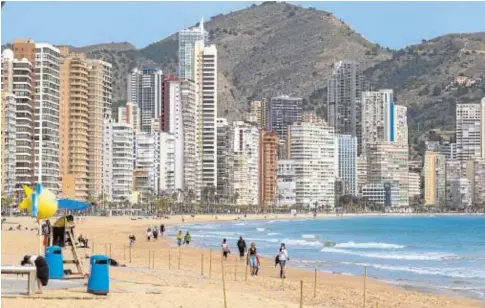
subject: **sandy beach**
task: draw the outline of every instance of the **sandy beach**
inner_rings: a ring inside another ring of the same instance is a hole
[[[94,249],[95,254],[107,254],[128,267],[120,268],[110,267],[110,275],[112,279],[109,296],[94,296],[86,293],[86,287],[66,290],[48,290],[31,298],[9,298],[2,295],[2,304],[6,307],[70,307],[202,307],[224,307],[222,279],[222,270],[224,265],[227,302],[227,307],[300,307],[301,280],[303,282],[303,307],[326,307],[330,308],[351,307],[363,307],[364,281],[363,277],[321,273],[317,274],[316,294],[314,282],[315,272],[289,268],[286,281],[279,280],[279,272],[274,267],[274,260],[263,258],[260,275],[256,277],[246,276],[246,265],[233,252],[227,261],[221,262],[220,251],[184,247],[180,250],[174,247],[175,239],[164,237],[156,241],[148,242],[145,237],[146,228],[152,225],[164,225],[182,224],[181,216],[173,216],[168,220],[137,219],[132,221],[129,217],[88,217],[76,223],[76,234],[82,234],[89,239],[91,248],[80,250],[83,255],[91,255]],[[485,307],[485,302],[465,298],[423,293],[402,289],[383,282],[367,278],[366,285],[366,307],[430,307]],[[24,218],[7,218],[8,224],[3,225],[2,238],[2,265],[18,264],[24,254],[39,254],[39,239],[36,232],[29,230],[37,226],[32,219]],[[208,216],[185,217],[185,223],[205,222],[214,221],[216,217]],[[137,236],[137,242],[131,252],[131,264],[128,246],[128,236],[131,232]],[[9,223],[20,223],[23,228],[28,227],[29,231],[4,231],[15,224]],[[233,220],[237,217],[233,215],[219,215],[217,221]],[[289,219],[291,215],[268,215],[266,219]],[[247,219],[264,219],[264,216],[248,216]],[[88,259],[84,259],[84,268],[89,271]],[[70,259],[70,253],[64,249],[65,259]]]

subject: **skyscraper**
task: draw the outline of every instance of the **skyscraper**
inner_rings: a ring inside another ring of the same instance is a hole
[[[195,44],[194,51],[193,76],[196,83],[196,90],[199,101],[199,131],[198,150],[201,155],[202,160],[201,165],[201,189],[209,185],[217,186],[217,135],[216,122],[218,101],[217,94],[217,49],[215,45],[205,46],[203,41],[199,41]]]
[[[445,156],[436,152],[426,151],[425,154],[423,171],[424,175],[424,179],[425,205],[433,205],[439,207],[443,207],[446,203],[446,165]]]
[[[140,70],[136,68],[128,76],[128,91],[127,96],[128,100],[138,105],[140,109],[140,122],[141,130],[145,132],[151,132],[151,120],[154,118],[160,119],[161,115],[161,109],[163,105],[163,90],[162,88],[164,77],[162,70],[156,70],[149,68],[144,68]]]
[[[184,152],[184,188],[192,191],[196,196],[200,194],[200,181],[199,177],[201,166],[201,158],[200,154],[197,150],[197,139],[199,132],[199,113],[198,102],[199,102],[196,91],[196,84],[191,80],[183,80],[181,84],[182,116],[183,120],[183,140],[184,144],[183,148]]]
[[[353,195],[357,195],[358,190],[357,189],[357,138],[350,135],[337,135],[336,139],[338,151],[338,177],[344,184],[344,194]]]
[[[458,104],[456,107],[456,133],[457,155],[457,159],[463,162],[472,159],[485,159],[485,98],[478,104]]]
[[[310,207],[320,206],[323,207],[334,207],[335,201],[335,181],[338,171],[337,158],[337,151],[333,127],[321,124],[303,122],[301,123],[295,123],[288,128],[288,137],[290,158],[294,163],[296,174],[296,204],[301,206]]]
[[[373,92],[363,92],[362,97],[362,144],[361,148],[364,155],[367,153],[367,149],[371,144],[382,141],[386,141],[395,144],[408,145],[407,107],[399,106],[394,103],[392,90],[381,90]]]
[[[178,32],[178,76],[182,79],[194,79],[193,72],[194,59],[193,56],[194,49],[196,42],[201,41],[205,42],[203,43],[208,45],[208,32],[204,30],[204,23],[203,18],[198,27],[194,27],[190,29],[184,29]]]
[[[263,100],[251,101],[248,104],[248,111],[246,117],[247,121],[256,125],[261,129],[267,128],[267,103],[266,99],[261,99]]]
[[[277,133],[265,130],[261,130],[259,140],[260,140],[259,151],[259,195],[259,203],[263,210],[267,210],[277,198],[277,182],[278,160],[278,147],[279,139]]]
[[[234,185],[234,162],[233,141],[234,135],[233,130],[233,126],[228,124],[227,120],[224,118],[218,118],[217,121],[217,185],[216,189],[220,202],[230,204],[228,203],[233,203]]]
[[[268,119],[267,123],[270,130],[276,132],[281,140],[286,141],[288,136],[288,126],[298,122],[301,122],[303,113],[302,106],[302,98],[291,97],[283,95],[276,97],[272,97],[268,105]]]
[[[139,132],[140,130],[140,111],[138,105],[131,103],[133,102],[128,102],[125,106],[121,107],[118,108],[118,122],[120,123],[124,123],[128,124],[132,126],[135,132]]]
[[[334,66],[332,74],[327,82],[327,121],[330,126],[335,128],[335,133],[340,134],[348,134],[358,138],[358,149],[360,155],[361,149],[362,128],[361,117],[361,107],[362,93],[365,89],[364,78],[362,73],[362,69],[359,63],[352,61],[338,61]]]
[[[106,139],[107,142],[111,141],[110,145],[112,154],[111,165],[105,170],[106,174],[111,173],[111,178],[105,180],[111,182],[111,191],[105,192],[111,196],[113,202],[131,201],[133,188],[133,159],[134,137],[133,130],[131,126],[127,124],[117,123],[108,123],[107,130],[111,130],[111,134],[107,133],[112,137]]]
[[[241,121],[235,121],[233,124],[233,141],[232,150],[235,156],[234,169],[234,183],[235,191],[239,186],[241,199],[239,201],[240,204],[254,206],[259,204],[259,170],[260,136],[259,131],[257,127]],[[241,159],[237,165],[237,158]],[[240,177],[235,176],[240,174]]]
[[[59,159],[59,90],[60,83],[59,78],[59,61],[60,53],[59,49],[50,44],[42,43],[35,43],[35,50],[36,93],[35,100],[35,175],[37,183],[41,183],[55,194],[59,191],[60,178]]]

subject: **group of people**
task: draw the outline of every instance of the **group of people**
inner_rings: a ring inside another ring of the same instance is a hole
[[[148,241],[150,241],[153,236],[154,241],[155,240],[157,240],[159,235],[162,236],[165,232],[165,228],[164,224],[161,224],[159,229],[157,226],[153,227],[153,229],[149,227],[148,229],[147,227],[146,236]],[[130,240],[131,242],[131,239]]]
[[[248,249],[245,241],[241,235],[237,243],[240,258],[243,259],[246,255],[247,263],[250,267],[251,276],[257,276],[259,271],[260,263],[260,259],[257,250],[255,242],[251,242],[249,249]],[[280,278],[284,279],[286,276],[285,271],[286,263],[289,259],[288,251],[284,243],[281,243],[279,250],[275,259],[275,266],[280,265]],[[230,253],[230,249],[226,239],[224,238],[221,245],[223,258],[227,260],[228,254]]]
[[[191,236],[188,230],[185,235],[185,237],[182,232],[183,231],[179,231],[177,235],[177,244],[179,247],[183,245],[181,244],[189,245],[191,241]]]

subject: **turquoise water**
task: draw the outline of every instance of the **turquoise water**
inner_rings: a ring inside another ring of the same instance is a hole
[[[368,276],[397,284],[448,293],[453,293],[485,300],[485,216],[440,216],[438,217],[359,217],[320,219],[277,220],[257,221],[235,221],[228,223],[185,225],[169,229],[170,235],[174,235],[177,228],[190,231],[195,246],[219,249],[222,238],[226,238],[232,248],[233,253],[237,253],[236,243],[239,236],[243,236],[247,242],[254,241],[262,255],[274,257],[282,241],[286,244],[291,258],[290,266],[354,275],[362,275],[364,266],[368,267]]]

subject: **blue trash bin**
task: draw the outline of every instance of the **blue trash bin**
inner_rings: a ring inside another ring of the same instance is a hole
[[[63,279],[64,277],[64,265],[62,252],[62,248],[58,246],[50,246],[45,249],[45,258],[49,268],[49,277],[52,279]]]
[[[107,295],[109,292],[109,257],[102,255],[95,255],[90,258],[91,271],[88,282],[88,292],[93,294],[100,295]]]

